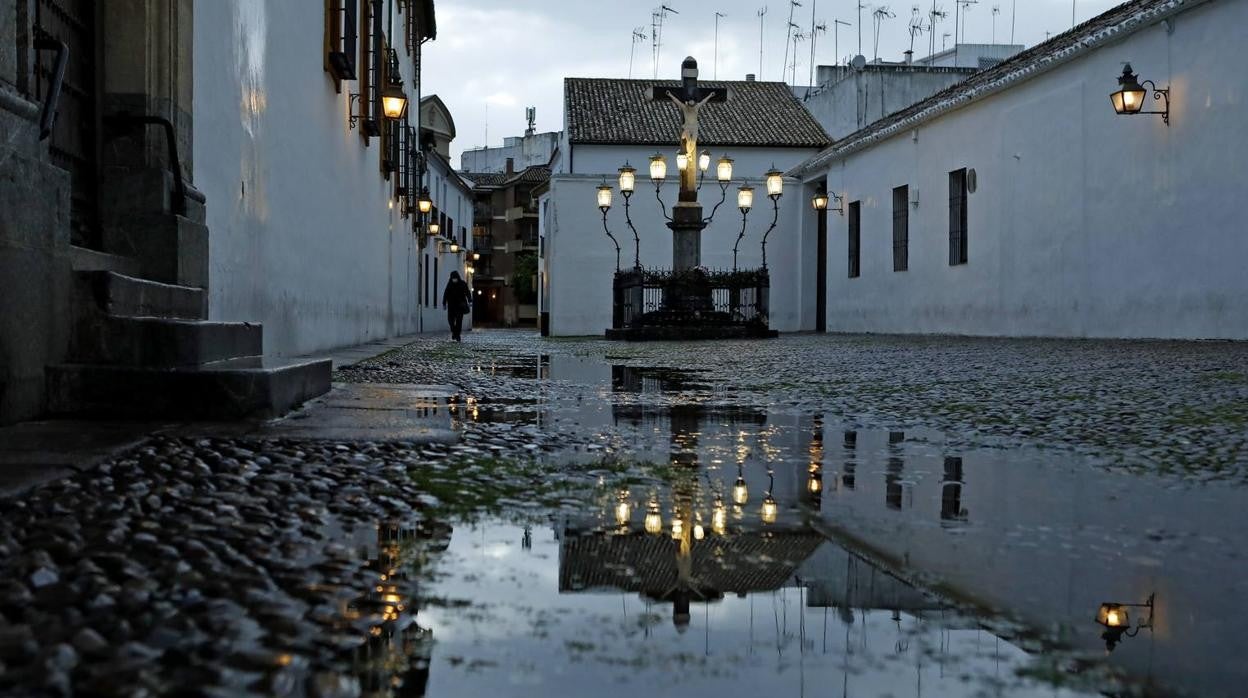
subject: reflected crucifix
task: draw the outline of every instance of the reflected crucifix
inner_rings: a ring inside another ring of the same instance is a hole
[[[669,99],[679,107],[682,117],[680,152],[687,157],[687,167],[680,173],[681,181],[680,201],[685,203],[696,202],[698,153],[697,146],[699,131],[699,115],[703,106],[710,102],[727,102],[727,91],[722,88],[711,89],[698,86],[698,70],[696,60],[689,56],[682,64],[682,85],[678,89],[662,86],[653,87],[652,99],[657,100]]]

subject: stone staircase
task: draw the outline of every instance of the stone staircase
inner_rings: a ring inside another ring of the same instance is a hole
[[[47,368],[49,407],[52,414],[152,419],[228,419],[276,417],[330,388],[331,362],[327,359],[267,359],[263,357],[263,329],[258,323],[207,321],[207,299],[205,289],[177,283],[183,275],[176,262],[155,270],[131,257],[74,248],[70,251],[73,270],[73,318],[67,362]],[[172,223],[182,229],[196,224],[180,217]],[[177,259],[177,253],[144,256],[144,258]]]

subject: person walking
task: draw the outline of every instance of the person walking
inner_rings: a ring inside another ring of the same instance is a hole
[[[442,297],[442,305],[448,314],[448,318],[453,341],[461,341],[461,334],[464,315],[468,313],[471,305],[471,295],[468,285],[460,277],[457,271],[452,271]]]

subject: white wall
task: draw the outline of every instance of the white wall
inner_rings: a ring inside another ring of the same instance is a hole
[[[276,3],[257,0],[218,0],[195,3],[194,65],[195,184],[207,197],[207,221],[210,231],[210,316],[214,319],[263,322],[266,355],[300,354],[414,331],[419,328],[417,251],[410,225],[390,203],[393,186],[379,172],[380,142],[373,138],[366,147],[358,132],[347,127],[349,93],[358,89],[355,82],[346,82],[340,95],[322,65],[323,12],[320,3]],[[400,48],[400,62],[413,99],[410,57]]]
[[[544,236],[544,312],[549,312],[552,336],[600,335],[612,324],[612,280],[616,262],[614,247],[603,231],[602,216],[594,200],[601,176],[555,175],[541,207],[540,234]],[[768,239],[768,264],[772,272],[771,305],[771,328],[786,332],[799,329],[798,285],[802,277],[796,266],[802,249],[793,243],[797,229],[794,208],[782,205],[777,226]],[[672,268],[672,237],[647,178],[640,178],[630,206],[631,217],[640,237],[641,265],[648,267]],[[702,262],[707,268],[732,269],[732,248],[741,229],[742,217],[736,206],[737,179],[728,189],[727,198],[702,236]],[[739,251],[739,268],[757,268],[761,262],[761,236],[772,221],[773,211],[762,181],[752,179],[756,198]],[[608,226],[621,246],[620,267],[629,268],[633,264],[634,238],[625,222],[624,202],[617,189],[613,207],[608,214]],[[706,217],[720,197],[719,186],[707,181],[700,194]],[[677,185],[673,180],[663,186],[663,196],[669,208],[676,198]],[[798,195],[802,188],[792,181],[786,183],[787,198]]]
[[[448,331],[447,315],[440,304],[451,270],[455,271],[472,286],[472,280],[464,268],[470,263],[473,249],[472,225],[473,211],[470,191],[445,160],[431,155],[428,159],[429,167],[426,177],[431,199],[436,209],[447,214],[453,221],[453,230],[443,229],[439,238],[432,238],[423,253],[429,255],[428,269],[430,293],[427,299],[423,294],[423,281],[420,296],[421,330],[428,332]],[[456,241],[463,251],[456,254],[450,253],[447,242]],[[464,329],[471,329],[471,314],[464,318]],[[437,261],[436,269],[433,263],[434,257]]]
[[[1241,69],[1242,27],[1248,24],[1248,2],[1205,4],[1173,18],[1173,35],[1156,25],[1033,79],[844,158],[828,172],[829,188],[862,203],[861,279],[846,276],[846,217],[829,216],[829,331],[1172,338],[1248,338],[1248,266],[1248,236],[1242,213],[1243,164],[1248,158],[1248,122],[1244,118],[1248,79]],[[1171,126],[1155,116],[1116,116],[1107,99],[1126,60],[1142,77],[1172,88]],[[948,172],[961,167],[975,168],[979,187],[969,198],[969,264],[948,265]],[[904,183],[919,189],[920,204],[910,212],[909,272],[892,272],[891,189]],[[812,235],[814,218],[804,215],[803,237]]]

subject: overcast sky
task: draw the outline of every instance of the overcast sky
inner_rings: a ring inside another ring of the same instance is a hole
[[[525,106],[536,107],[538,132],[562,129],[562,81],[564,77],[628,77],[631,47],[633,78],[653,77],[651,13],[660,3],[631,0],[437,0],[438,39],[425,45],[424,94],[438,94],[451,110],[458,132],[452,147],[455,167],[462,149],[501,144],[504,137],[523,135]],[[851,24],[839,27],[839,55],[844,58],[858,53],[858,0],[798,0],[802,5],[791,9],[791,0],[666,0],[674,11],[663,22],[659,77],[677,79],[680,61],[688,54],[698,59],[702,78],[743,79],[747,73],[757,73],[762,80],[780,80],[790,11],[802,32],[810,33],[812,15],[829,30],[816,36],[816,65],[835,62],[833,27],[835,18]],[[1013,30],[1015,42],[1030,46],[1071,27],[1072,0],[982,0],[970,6],[957,24],[965,43],[986,43],[993,39],[994,7],[996,41],[1007,43]],[[900,60],[909,43],[912,8],[919,6],[925,23],[932,0],[897,2],[867,2],[862,10],[862,53],[869,58],[875,55],[874,10],[884,7],[895,16],[880,22],[878,55],[885,60]],[[948,14],[937,26],[935,46],[952,45],[955,21],[953,0],[937,0],[937,6]],[[1079,23],[1120,3],[1116,0],[1073,0]],[[811,42],[798,42],[797,85],[808,83]],[[915,39],[915,57],[928,55],[929,36],[924,34]],[[715,60],[715,12],[727,15],[719,20],[718,67]],[[760,74],[760,22],[757,14],[763,6],[762,65]],[[632,46],[633,29],[643,32],[646,38]],[[1011,30],[1011,15],[1016,6],[1017,17]]]

